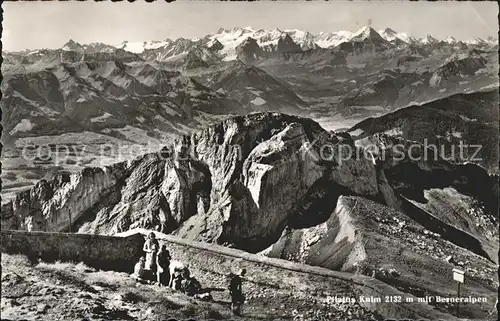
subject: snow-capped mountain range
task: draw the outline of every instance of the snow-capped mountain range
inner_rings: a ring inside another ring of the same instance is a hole
[[[226,29],[221,28],[214,34],[208,35],[200,39],[189,39],[183,38],[135,42],[125,41],[117,45],[112,45],[101,43],[80,44],[71,40],[58,50],[64,54],[77,55],[83,59],[82,55],[108,55],[117,52],[128,57],[128,61],[135,61],[142,60],[164,62],[171,64],[174,68],[181,66],[188,68],[207,67],[215,62],[241,60],[249,62],[268,57],[274,57],[283,53],[299,53],[311,51],[334,50],[338,49],[348,54],[357,54],[363,52],[384,52],[388,50],[397,50],[409,47],[420,47],[433,50],[445,47],[461,50],[470,47],[481,47],[488,48],[498,44],[498,40],[491,37],[485,39],[477,38],[464,41],[459,41],[452,37],[441,40],[437,39],[430,35],[423,38],[413,37],[405,33],[395,31],[389,28],[377,31],[370,27],[366,26],[355,32],[345,31],[337,31],[329,33],[322,33],[315,35],[309,32],[296,29],[255,29],[251,27]],[[26,58],[48,54],[55,50],[28,50],[12,54],[19,54]],[[9,52],[4,52],[4,59],[8,58]]]
[[[215,34],[206,36],[204,39],[212,42],[216,40],[224,46],[223,51],[226,55],[226,60],[232,60],[236,58],[235,55],[236,47],[249,37],[255,39],[259,45],[265,50],[271,50],[276,47],[279,39],[288,36],[298,45],[304,50],[319,48],[330,48],[335,47],[344,42],[348,42],[354,39],[363,39],[370,37],[370,33],[375,34],[392,43],[409,44],[427,44],[435,42],[439,42],[439,40],[429,35],[423,38],[413,37],[403,32],[397,32],[389,28],[382,30],[376,31],[370,27],[366,26],[355,32],[345,31],[323,32],[315,36],[309,32],[295,29],[291,30],[289,29],[281,30],[277,28],[269,30],[261,29],[255,29],[251,27],[226,29],[222,28],[218,30]],[[126,41],[116,46],[125,50],[136,53],[141,53],[146,50],[151,49],[156,49],[170,45],[174,41],[169,39],[161,41],[130,42]],[[467,44],[497,44],[499,40],[489,37],[486,39],[477,38],[464,41]],[[442,41],[450,44],[460,42],[452,37],[448,37]],[[193,42],[199,42],[204,40],[192,39]]]
[[[40,146],[57,136],[71,143],[84,141],[93,146],[85,162],[93,163],[94,152],[102,143],[111,141],[117,144],[145,144],[150,141],[159,144],[231,115],[245,114],[256,111],[277,111],[289,114],[312,115],[331,130],[350,127],[356,121],[410,105],[431,101],[454,94],[473,92],[498,85],[498,59],[496,39],[475,39],[465,42],[453,38],[439,39],[430,36],[420,39],[389,29],[377,31],[367,26],[355,32],[341,31],[316,35],[300,30],[244,28],[221,29],[200,39],[181,38],[113,45],[95,42],[86,44],[71,40],[55,49],[36,48],[19,52],[3,52],[2,74],[3,144],[10,147],[14,156],[20,154],[19,144],[38,142]],[[20,156],[11,162],[17,166]]]

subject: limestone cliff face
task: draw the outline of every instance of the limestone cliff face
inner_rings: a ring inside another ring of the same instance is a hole
[[[20,194],[11,204],[7,204],[2,214],[3,228],[15,228],[31,230],[68,230],[71,223],[73,231],[104,234],[112,234],[138,227],[153,228],[167,233],[171,232],[187,238],[249,247],[264,248],[277,239],[292,214],[316,187],[318,180],[335,182],[350,192],[358,194],[377,195],[378,191],[373,163],[366,159],[352,159],[339,164],[335,148],[344,144],[333,134],[329,134],[312,120],[275,113],[263,113],[230,119],[192,135],[182,137],[159,153],[144,155],[134,160],[101,169],[88,169],[76,175],[58,177],[51,182],[42,181],[29,191]],[[333,152],[327,159],[321,154],[326,144]]]
[[[211,242],[215,241],[254,251],[265,247],[277,239],[293,213],[320,178],[335,181],[353,193],[377,195],[378,191],[373,163],[364,158],[349,161],[344,165],[335,164],[336,157],[327,158],[319,152],[324,145],[337,147],[341,145],[336,137],[325,132],[315,122],[278,114],[258,114],[250,116],[254,121],[233,122],[225,123],[220,127],[211,128],[195,136],[187,142],[189,146],[196,146],[192,151],[207,167],[211,175],[210,207],[208,211],[199,212],[189,218],[175,233],[185,238]],[[220,130],[224,131],[224,136],[220,138]]]
[[[362,144],[355,145],[345,134],[328,133],[312,120],[276,113],[260,113],[225,120],[190,136],[183,136],[160,152],[144,155],[136,159],[104,168],[87,169],[76,175],[56,177],[53,181],[42,181],[30,190],[19,194],[15,200],[2,207],[2,229],[69,230],[88,233],[113,234],[140,227],[178,235],[184,238],[224,244],[255,252],[265,249],[279,240],[287,231],[311,228],[308,232],[313,239],[334,230],[352,241],[352,228],[337,200],[343,195],[355,195],[367,198],[415,216],[419,210],[412,202],[421,202],[429,188],[443,188],[442,181],[460,191],[493,206],[493,193],[486,197],[489,187],[480,186],[479,174],[443,163],[396,161],[389,157],[385,162],[359,152]],[[363,256],[359,241],[349,242],[331,236],[336,248],[342,253],[355,253],[348,261],[354,261]],[[387,147],[390,143],[376,137],[371,143]],[[439,208],[438,198],[434,196],[433,208]],[[304,251],[296,251],[292,256],[300,258]],[[340,214],[332,221],[332,213]]]
[[[497,262],[498,240],[498,233],[494,227],[494,222],[498,223],[498,215],[495,210],[498,203],[498,191],[494,183],[495,178],[476,165],[454,165],[442,160],[434,160],[432,153],[424,158],[424,150],[416,148],[409,148],[411,142],[395,139],[382,135],[374,135],[355,143],[360,148],[370,147],[366,154],[373,159],[373,170],[364,174],[365,178],[372,174],[376,175],[376,184],[379,193],[369,201],[371,189],[360,191],[361,186],[355,185],[357,192],[365,198],[348,198],[349,191],[341,190],[337,193],[319,193],[322,199],[338,200],[334,206],[326,201],[320,203],[322,208],[330,209],[330,213],[324,213],[323,220],[313,225],[306,224],[303,220],[289,225],[275,244],[265,250],[263,254],[330,268],[344,270],[358,269],[363,266],[372,264],[371,257],[378,257],[387,247],[399,247],[406,242],[412,243],[410,239],[399,238],[398,231],[409,224],[399,220],[403,217],[414,225],[410,230],[426,230],[425,236],[421,237],[423,242],[427,242],[429,236],[436,236],[457,247],[452,251],[460,249],[470,254],[482,256],[485,260]],[[324,184],[317,188],[321,191],[330,191],[340,186]],[[300,209],[304,212],[310,212],[313,207],[305,205]],[[433,257],[440,259],[445,259],[442,250]],[[394,258],[386,257],[381,262],[392,262]],[[382,242],[387,246],[376,246],[376,242]],[[387,224],[382,230],[379,222]],[[343,180],[337,178],[335,185]],[[434,244],[432,250],[439,248]],[[356,170],[349,170],[350,175]],[[365,188],[370,185],[366,181]],[[374,214],[379,216],[373,220]],[[392,223],[393,229],[388,228]]]
[[[258,229],[270,234],[276,231],[275,226],[283,226],[290,210],[294,205],[307,191],[315,181],[324,175],[325,168],[318,165],[314,160],[315,156],[304,153],[303,149],[308,137],[299,123],[292,123],[283,130],[275,135],[269,140],[259,144],[250,154],[243,166],[243,172],[244,184],[250,193],[252,199],[258,210]],[[250,221],[255,218],[242,216],[243,221]],[[233,231],[237,234],[245,231]]]
[[[99,201],[103,194],[107,194],[110,188],[116,184],[117,178],[113,173],[108,173],[104,170],[96,168],[94,169],[86,169],[79,173],[74,175],[61,175],[49,182],[45,181],[41,181],[30,190],[22,192],[8,205],[14,214],[15,220],[11,223],[13,228],[31,230],[43,230],[60,231],[66,229],[71,222],[75,222],[82,214],[92,207],[95,203]]]
[[[82,215],[81,220],[77,222],[76,227],[80,232],[104,234],[113,234],[127,230],[136,227],[149,227],[156,228],[160,230],[164,229],[169,218],[164,211],[160,210],[162,203],[162,198],[159,192],[160,186],[164,178],[164,172],[165,164],[160,155],[154,154],[149,154],[132,161],[126,163],[118,164],[124,167],[123,173],[110,191],[106,194],[102,194],[99,200],[93,204],[92,208]]]

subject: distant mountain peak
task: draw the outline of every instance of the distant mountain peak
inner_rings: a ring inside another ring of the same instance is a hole
[[[353,35],[354,34],[348,31],[337,31],[332,33],[328,33],[322,32],[319,36],[315,37],[315,42],[319,47],[326,48],[334,47],[341,43],[349,41],[352,37]]]
[[[372,27],[368,26],[364,26],[355,33],[354,33],[352,38],[350,39],[353,40],[363,40],[370,39],[376,37],[380,37],[380,36]]]
[[[496,44],[498,44],[498,39],[497,37],[489,36],[485,39],[489,42]]]
[[[364,34],[362,35],[368,34],[372,32],[376,32],[375,31],[372,27],[368,26],[365,26],[361,28],[354,34],[357,35]]]
[[[449,43],[451,44],[456,43],[457,43],[457,41],[454,37],[450,36],[449,36],[443,41]]]
[[[72,39],[69,39],[68,42],[66,42],[62,48],[63,50],[72,51],[79,51],[83,50],[82,44],[81,46],[78,42],[77,42]]]
[[[425,44],[430,44],[438,42],[438,39],[435,38],[429,34],[427,34],[423,40],[422,42]]]
[[[396,31],[390,28],[386,28],[386,29],[378,31],[379,35],[385,40],[397,45],[409,44],[414,42],[414,38],[410,37],[405,33],[399,33]]]
[[[315,36],[314,36],[310,33],[309,32],[296,29],[288,29],[283,31],[288,34],[292,40],[304,50],[308,50],[317,48],[320,46],[316,43],[315,38]]]
[[[384,32],[388,34],[398,35],[396,34],[398,33],[394,30],[388,27],[385,29],[384,28]]]
[[[223,33],[240,34],[249,33],[254,32],[254,29],[251,27],[247,27],[243,28],[239,27],[234,27],[230,29],[227,29],[221,28],[218,33]]]
[[[289,33],[283,32],[282,32],[280,36],[281,40],[282,39],[290,38],[291,39],[289,35],[287,34]]]

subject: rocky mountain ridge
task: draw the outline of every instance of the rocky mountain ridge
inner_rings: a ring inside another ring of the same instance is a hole
[[[312,120],[274,113],[263,113],[229,119],[190,136],[184,136],[158,154],[148,154],[137,159],[100,169],[88,169],[77,175],[63,175],[52,181],[41,181],[32,190],[21,193],[6,209],[4,217],[18,221],[13,223],[17,228],[50,230],[57,226],[68,228],[63,224],[71,214],[83,232],[115,233],[136,227],[155,227],[162,231],[171,232],[193,239],[232,244],[238,247],[260,248],[270,239],[278,237],[285,225],[294,222],[299,225],[323,220],[331,213],[312,210],[328,190],[329,201],[342,195],[359,195],[404,211],[402,196],[419,201],[424,190],[443,187],[447,184],[483,204],[485,211],[493,215],[496,202],[494,185],[476,184],[479,168],[467,170],[471,165],[453,165],[443,160],[397,161],[392,156],[380,163],[377,153],[362,154],[359,149],[369,142],[383,145],[383,151],[390,151],[389,147],[398,143],[398,139],[377,135],[360,140],[357,148],[349,135],[329,133]],[[444,171],[446,179],[440,181],[430,176],[427,182],[416,182],[415,177],[396,174],[412,166],[423,172]],[[483,178],[490,180],[495,179],[484,172]],[[83,195],[90,200],[81,202]]]
[[[82,45],[70,40],[62,49],[14,53],[3,52],[3,111],[5,130],[1,141],[8,147],[3,176],[7,180],[1,195],[8,199],[43,178],[49,178],[56,172],[75,172],[89,166],[101,166],[137,156],[125,151],[118,157],[103,151],[104,145],[118,146],[149,145],[148,152],[156,150],[179,134],[186,134],[229,116],[258,111],[275,111],[311,117],[322,122],[334,122],[332,129],[349,127],[367,117],[379,116],[399,108],[444,98],[453,94],[473,92],[498,84],[497,69],[498,55],[486,47],[472,44],[466,49],[445,45],[435,47],[412,45],[398,46],[385,39],[369,28],[363,28],[347,48],[305,48],[312,35],[295,30],[285,36],[279,29],[273,32],[259,31],[255,39],[248,38],[238,45],[234,42],[236,61],[224,61],[224,49],[234,32],[220,31],[226,37],[221,39],[207,37],[197,40],[182,39],[148,43],[148,49],[140,54],[98,43]],[[47,150],[27,159],[20,156],[26,146],[36,150],[45,145]],[[84,156],[72,151],[61,154],[56,150],[60,144],[67,146],[78,145]],[[300,49],[291,42],[301,43]],[[245,36],[252,31],[241,32]],[[307,43],[299,41],[303,36]]]
[[[178,129],[181,124],[194,128],[202,125],[206,114],[225,115],[244,111],[239,103],[202,85],[192,78],[183,76],[179,73],[155,68],[152,64],[143,63],[130,66],[115,60],[88,61],[58,64],[53,67],[28,73],[19,73],[9,76],[3,84],[3,104],[9,107],[4,109],[5,132],[3,138],[4,142],[10,138],[49,135],[78,131],[93,131],[108,134],[114,129],[119,130],[129,126],[158,137],[185,132]]]
[[[74,51],[84,54],[112,53],[118,49],[146,60],[153,60],[165,62],[182,59],[188,55],[196,56],[196,59],[208,63],[212,60],[218,60],[231,61],[239,58],[236,48],[249,39],[254,39],[260,49],[266,53],[295,52],[314,50],[322,48],[329,49],[337,47],[345,48],[350,47],[358,47],[362,41],[375,45],[376,51],[400,48],[411,46],[427,47],[432,49],[443,48],[467,48],[471,46],[486,48],[496,46],[499,42],[491,37],[485,39],[477,38],[465,41],[457,41],[454,37],[449,37],[443,40],[439,40],[429,35],[423,38],[412,37],[404,33],[399,33],[389,28],[377,31],[368,26],[366,26],[355,32],[339,31],[314,35],[306,31],[298,30],[281,30],[277,28],[271,30],[247,28],[219,29],[217,33],[208,35],[201,39],[190,39],[180,38],[173,40],[168,39],[159,41],[130,42],[126,41],[117,46],[99,43],[84,45],[79,44],[71,40],[62,47],[62,51]],[[12,57],[17,55],[30,56],[42,54],[42,50],[26,50],[22,52],[13,53],[4,52],[4,55]],[[136,59],[132,56],[128,59]],[[204,66],[198,64],[197,67]]]
[[[498,173],[498,140],[499,120],[497,104],[498,96],[498,88],[474,93],[453,95],[439,100],[420,105],[414,105],[377,117],[370,117],[352,127],[349,131],[354,138],[359,139],[366,138],[378,133],[413,141],[431,146],[444,158],[451,162],[462,163],[469,162],[479,164],[492,173]],[[463,149],[459,148],[462,143]]]
[[[498,191],[497,178],[474,164],[456,165],[441,159],[436,160],[422,158],[422,153],[409,148],[411,142],[378,133],[355,141],[349,134],[328,132],[312,120],[278,113],[258,113],[228,119],[194,134],[183,136],[158,153],[148,154],[133,160],[101,168],[89,168],[75,175],[59,175],[51,181],[43,180],[2,207],[2,228],[11,229],[65,231],[69,229],[85,233],[114,234],[137,228],[147,228],[176,235],[186,239],[215,243],[276,257],[372,276],[415,295],[443,295],[449,291],[447,282],[440,275],[450,268],[449,255],[470,273],[469,291],[490,295],[498,284],[493,281],[498,249]],[[415,264],[426,267],[425,283],[414,268]],[[480,308],[469,308],[470,315],[483,315]],[[394,146],[407,157],[396,157]],[[446,313],[453,313],[454,307],[442,307]],[[366,152],[368,145],[379,148]]]

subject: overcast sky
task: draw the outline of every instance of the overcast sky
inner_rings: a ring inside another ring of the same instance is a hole
[[[169,4],[163,1],[148,3],[141,1],[130,3],[125,1],[120,3],[85,1],[81,2],[69,1],[31,2],[3,2],[4,15],[2,39],[5,50],[17,50],[39,48],[59,48],[70,38],[80,43],[101,42],[116,45],[124,40],[135,41],[202,37],[207,34],[214,33],[221,27],[227,28],[251,26],[257,28],[299,29],[315,33],[342,30],[355,31],[367,24],[378,30],[390,27],[397,31],[420,37],[429,34],[441,39],[451,36],[461,40],[477,37],[497,36],[498,24],[498,5],[494,2],[458,2],[454,1],[438,2],[409,2],[405,1],[391,2],[339,2],[335,1],[323,2],[196,2],[179,1]]]

